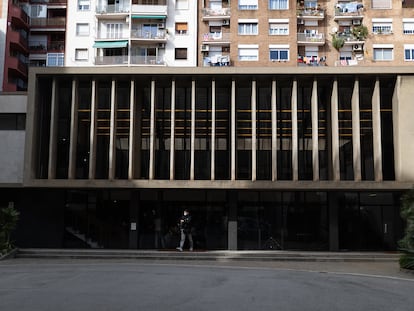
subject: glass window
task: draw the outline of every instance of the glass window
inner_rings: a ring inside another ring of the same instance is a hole
[[[52,66],[50,67],[60,66],[64,66],[64,53],[48,53],[47,55],[47,59],[46,66]]]
[[[75,49],[75,60],[88,60],[88,49]]]
[[[176,48],[175,51],[175,59],[178,60],[186,60],[187,58],[187,48]]]
[[[256,23],[239,23],[238,26],[238,34],[241,35],[257,35],[258,33],[258,24]]]
[[[187,22],[180,22],[175,24],[175,33],[179,35],[183,35],[187,34],[188,29],[188,25]]]
[[[25,114],[15,113],[0,113],[0,130],[25,130],[25,120],[26,118]]]
[[[392,33],[392,24],[391,22],[387,23],[375,23],[374,21],[372,28],[373,33],[378,34],[388,34]]]
[[[392,0],[372,0],[371,5],[373,9],[391,9],[392,7]]]
[[[238,6],[239,10],[257,10],[258,8],[258,0],[238,0]]]
[[[79,36],[88,36],[90,31],[89,28],[89,24],[87,23],[77,23],[76,26],[76,35]]]
[[[81,11],[89,11],[90,9],[90,0],[78,0],[78,10]]]
[[[289,60],[289,50],[287,49],[279,49],[273,48],[271,49],[270,50],[270,60],[274,61],[277,60],[282,60],[286,61]]]
[[[414,22],[404,22],[403,25],[403,33],[406,34],[414,34]]]
[[[404,48],[404,60],[407,61],[414,61],[414,45],[405,45]]]
[[[241,61],[258,61],[258,48],[239,48],[238,51],[238,59]]]
[[[269,0],[269,9],[272,10],[287,10],[288,8],[288,0]]]
[[[270,23],[269,26],[269,35],[289,35],[289,24],[275,23]]]
[[[392,61],[393,59],[393,49],[391,48],[374,48],[374,60],[379,60]]]

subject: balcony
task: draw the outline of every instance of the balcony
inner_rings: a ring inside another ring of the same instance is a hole
[[[324,10],[320,8],[298,8],[297,11],[297,17],[298,19],[307,20],[323,20],[325,17],[325,10]]]
[[[210,56],[212,57],[207,56],[203,58],[203,67],[212,67],[210,66],[216,67],[227,66],[231,66],[231,60],[229,55],[216,55],[214,56]]]
[[[54,53],[59,53],[64,52],[65,48],[65,42],[63,41],[54,41],[47,43],[43,41],[33,41],[29,43],[29,49],[31,54],[45,54],[49,52]]]
[[[64,4],[66,5],[69,0],[31,0],[31,3],[46,4],[54,4],[52,5],[59,4]]]
[[[165,66],[166,64],[163,57],[161,56],[131,56],[131,64],[134,65],[140,65],[159,66]]]
[[[160,3],[159,5],[154,5],[136,4],[132,4],[131,10],[132,16],[132,18],[146,18],[144,17],[151,18],[165,18],[168,14],[167,6],[165,3],[163,4]]]
[[[356,20],[361,20],[363,17],[363,9],[364,11],[363,4],[360,2],[351,2],[347,3],[337,3],[335,7],[335,11],[334,20],[338,21],[339,20],[347,20],[351,19]]]
[[[23,52],[24,53],[28,53],[27,36],[25,33],[26,32],[20,31],[22,32],[16,31],[11,30],[8,32],[10,40],[10,44],[15,46],[19,50]]]
[[[11,5],[10,9],[9,7],[9,12],[13,23],[23,28],[29,29],[29,18],[27,14],[19,7],[14,5]]]
[[[128,65],[128,56],[126,55],[120,55],[118,56],[99,56],[95,57],[95,65]]]
[[[55,28],[60,28],[64,31],[66,24],[66,18],[64,17],[57,17],[53,18],[31,18],[31,22],[30,23],[33,29],[34,28],[48,28],[46,29]]]
[[[351,59],[347,60],[339,60],[335,61],[335,66],[357,66],[358,64],[358,60],[356,59]]]
[[[297,44],[303,46],[308,45],[313,46],[311,45],[318,46],[323,46],[325,43],[325,37],[323,33],[297,33]]]
[[[352,34],[353,33],[341,32],[343,33],[338,33],[335,35],[339,38],[345,39],[344,40],[344,45],[348,45],[363,44],[365,43],[365,40],[361,38],[361,39]]]
[[[109,5],[103,4],[97,6],[96,11],[97,14],[108,14],[125,13],[129,13],[130,9],[130,5],[128,4],[121,4]]]
[[[208,44],[207,43],[211,45],[217,44],[218,45],[226,44],[230,44],[230,33],[216,32],[218,33],[207,33],[203,34],[202,40],[204,44]]]
[[[204,21],[213,20],[217,20],[230,19],[231,13],[231,12],[230,8],[223,8],[215,9],[206,8],[202,9],[202,20]]]
[[[8,57],[7,65],[9,69],[9,71],[13,71],[19,74],[24,77],[27,77],[28,67],[21,57],[10,57],[9,59]]]
[[[164,30],[160,30],[152,32],[143,30],[132,30],[131,33],[131,39],[138,39],[143,41],[154,42],[166,42],[167,38],[166,37],[166,31]]]

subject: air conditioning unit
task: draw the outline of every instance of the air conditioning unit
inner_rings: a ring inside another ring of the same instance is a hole
[[[222,23],[223,26],[227,26],[230,25],[230,20],[223,20]]]
[[[165,28],[165,23],[159,23],[158,26],[158,28]]]
[[[361,25],[361,20],[357,19],[359,20],[354,19],[352,22],[353,25]]]
[[[209,50],[209,45],[203,44],[200,48],[202,52],[208,52]]]
[[[165,43],[159,43],[158,46],[158,48],[165,48]]]
[[[353,50],[354,52],[358,52],[363,51],[363,47],[362,44],[357,44],[353,45]]]

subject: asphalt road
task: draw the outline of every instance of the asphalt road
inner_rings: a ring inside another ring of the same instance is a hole
[[[273,310],[328,311],[342,310],[353,311],[362,310],[366,311],[397,310],[412,311],[414,304],[414,276],[407,274],[388,275],[377,273],[367,274],[343,271],[317,271],[316,265],[312,271],[297,267],[292,269],[275,264],[266,266],[259,263],[244,265],[213,263],[191,263],[123,261],[71,260],[7,260],[0,263],[0,311],[51,310],[55,311],[92,310],[147,310],[151,311],[164,310],[190,311],[207,310],[221,311],[244,310]]]

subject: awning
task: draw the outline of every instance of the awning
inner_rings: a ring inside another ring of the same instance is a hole
[[[132,18],[135,19],[166,19],[166,15],[132,15]]]
[[[126,40],[122,40],[124,41],[98,41],[94,43],[93,48],[120,48],[125,47],[128,45],[128,41]]]

